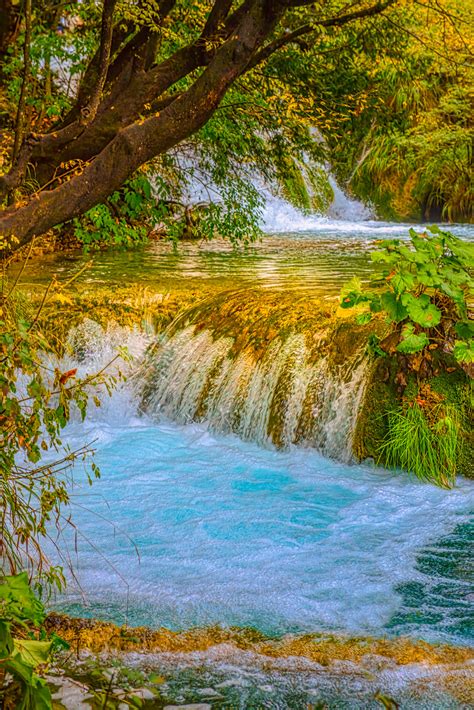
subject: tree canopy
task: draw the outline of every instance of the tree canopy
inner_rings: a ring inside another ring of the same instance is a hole
[[[112,0],[63,3],[0,0],[2,158],[0,232],[6,252],[29,242],[33,236],[104,205],[110,220],[117,222],[117,204],[128,195],[128,212],[151,190],[139,177],[142,170],[153,172],[157,220],[174,198],[173,186],[197,174],[207,175],[224,191],[226,209],[219,215],[231,234],[235,228],[235,214],[256,214],[260,198],[251,178],[259,171],[267,179],[285,179],[299,159],[330,160],[343,182],[350,181],[356,192],[393,212],[410,191],[406,213],[444,211],[447,217],[468,218],[470,139],[467,62],[470,54],[469,40],[465,36],[465,13],[457,1],[379,0],[308,2],[297,0],[194,1],[150,0]],[[445,173],[446,164],[457,165],[455,178]],[[434,139],[431,148],[423,143],[426,132]],[[208,213],[209,230],[213,229],[213,212]],[[131,179],[136,187],[123,193]]]

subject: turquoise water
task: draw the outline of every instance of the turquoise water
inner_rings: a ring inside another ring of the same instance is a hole
[[[324,457],[314,449],[292,447],[284,451],[210,431],[206,423],[179,425],[156,412],[153,421],[142,409],[140,393],[144,375],[140,373],[89,412],[85,423],[71,422],[62,441],[74,449],[92,441],[103,477],[89,488],[79,465],[75,468],[71,510],[75,528],[65,525],[59,540],[63,559],[53,547],[51,558],[73,568],[66,594],[52,601],[53,607],[76,615],[177,630],[213,625],[252,627],[272,636],[306,632],[331,632],[354,635],[401,636],[460,645],[474,644],[473,616],[474,598],[473,542],[474,481],[461,478],[450,492],[419,482],[403,472],[389,472],[371,465],[348,465]],[[126,660],[156,671],[166,679],[159,689],[167,704],[209,703],[216,708],[261,708],[306,710],[322,701],[329,710],[381,708],[376,692],[388,693],[406,710],[459,710],[468,706],[437,681],[437,668],[422,663],[399,666],[389,659],[368,655],[358,664],[336,661],[327,667],[296,657],[273,659],[223,643],[201,653],[165,653]],[[371,270],[368,257],[374,239],[401,235],[407,230],[399,225],[334,225],[319,232],[269,237],[256,250],[241,255],[220,244],[183,246],[178,255],[165,243],[128,253],[96,255],[94,267],[83,275],[81,284],[137,285],[165,291],[212,284],[218,290],[245,285],[314,291],[334,299],[342,282],[357,272],[364,279]],[[63,371],[77,366],[80,373],[99,371],[124,344],[133,356],[132,371],[139,365],[152,336],[112,326],[106,331],[90,321],[77,339],[80,362],[71,357],[61,364]],[[43,272],[26,272],[27,280],[44,283],[54,273],[66,278],[85,260],[81,254],[46,257]],[[468,687],[469,668],[457,669],[461,686]],[[187,344],[187,371],[193,371],[192,343]],[[459,234],[472,239],[472,228],[460,227]],[[180,357],[179,352],[173,353],[170,364],[176,365]]]
[[[472,614],[474,596],[472,511],[474,507],[474,481],[461,478],[452,492],[418,482],[406,474],[389,472],[367,465],[347,465],[324,458],[314,450],[301,448],[279,451],[208,431],[205,424],[182,426],[167,420],[150,421],[140,410],[140,400],[131,383],[89,414],[85,424],[70,424],[64,440],[73,448],[93,440],[103,477],[89,489],[77,469],[72,508],[78,532],[64,531],[76,578],[56,605],[69,611],[124,622],[181,629],[211,624],[254,626],[269,634],[323,630],[380,635],[400,635],[459,644],[473,643]],[[338,230],[331,231],[266,238],[260,250],[251,255],[238,255],[211,243],[202,252],[194,245],[185,246],[178,256],[165,245],[155,245],[147,250],[119,255],[99,254],[92,273],[83,277],[92,283],[169,283],[179,287],[195,279],[250,281],[272,286],[303,284],[332,294],[353,267],[363,276],[373,238],[401,235],[406,228],[395,225],[348,225]],[[96,371],[111,359],[118,345],[126,344],[139,361],[149,340],[141,333],[93,330],[79,370]],[[47,258],[42,279],[53,271],[66,274],[84,257]],[[459,227],[460,235],[472,238],[472,228]],[[64,370],[76,365],[73,360],[63,363]]]
[[[211,624],[254,626],[269,634],[327,630],[378,635],[409,635],[415,638],[464,644],[471,640],[469,623],[474,595],[468,552],[472,531],[468,526],[474,483],[460,479],[455,490],[449,492],[370,466],[350,466],[331,461],[310,450],[295,449],[284,452],[261,448],[233,437],[214,436],[200,426],[181,427],[169,422],[155,424],[136,416],[117,394],[108,407],[107,420],[98,418],[88,424],[87,440],[97,439],[97,462],[102,470],[102,479],[91,488],[76,489],[73,506],[74,520],[80,532],[76,571],[86,602],[72,587],[59,606],[73,612],[124,622],[180,629]],[[80,440],[73,425],[68,441],[76,445]]]

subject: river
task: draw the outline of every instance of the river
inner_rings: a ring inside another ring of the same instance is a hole
[[[134,377],[88,415],[84,425],[72,421],[64,439],[72,448],[93,441],[102,476],[91,488],[83,484],[77,470],[72,509],[79,536],[65,530],[76,574],[65,595],[55,600],[56,609],[132,625],[162,626],[175,630],[212,626],[251,627],[271,637],[312,632],[414,638],[463,646],[472,643],[472,549],[474,481],[461,478],[450,492],[420,482],[401,472],[388,472],[369,464],[335,461],[308,445],[277,449],[271,443],[238,436],[201,417],[173,415],[180,407],[145,409]],[[367,279],[371,269],[368,256],[376,240],[407,235],[406,225],[303,217],[296,226],[278,212],[262,242],[240,253],[221,243],[181,245],[178,251],[162,241],[131,252],[106,252],[95,255],[93,266],[80,278],[86,286],[135,284],[157,291],[185,290],[204,283],[216,290],[260,288],[314,294],[333,301],[342,283],[355,274]],[[306,707],[314,696],[317,673],[308,669],[310,682],[300,672],[298,689],[312,688],[292,705],[295,689],[282,669],[262,679],[258,666],[223,652],[218,659],[180,660],[184,668],[194,668],[191,685],[200,685],[204,666],[220,678],[245,679],[244,687],[268,686],[242,707]],[[88,372],[106,362],[117,345],[128,345],[137,368],[153,336],[112,326],[108,330],[89,325],[82,337],[88,342],[79,362],[66,362]],[[45,282],[53,272],[66,278],[86,258],[79,254],[45,256],[41,275],[28,266],[24,278],[27,283]],[[372,707],[367,694],[350,704],[351,687],[333,707]],[[189,367],[174,349],[169,367]],[[473,238],[473,228],[458,226],[451,230],[465,238]],[[419,699],[407,699],[404,707],[436,707]],[[464,707],[441,695],[437,707]],[[180,397],[193,386],[195,378],[186,382]]]

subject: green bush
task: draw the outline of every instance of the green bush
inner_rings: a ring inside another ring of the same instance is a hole
[[[45,682],[38,673],[38,669],[44,667],[49,663],[52,653],[58,646],[67,647],[66,643],[56,637],[47,638],[42,626],[45,618],[44,608],[33,592],[26,571],[16,575],[0,577],[0,697],[4,702],[8,699],[16,701],[18,710],[50,710],[52,706],[51,694]]]
[[[410,229],[410,243],[399,240],[386,241],[381,248],[371,254],[372,262],[382,267],[373,277],[369,288],[364,288],[359,280],[354,279],[342,289],[340,304],[342,308],[363,307],[356,320],[360,323],[369,323],[375,314],[383,314],[391,327],[389,335],[380,342],[379,349],[387,354],[398,354],[406,357],[408,368],[419,372],[431,362],[433,350],[441,349],[452,354],[457,363],[468,366],[474,362],[474,323],[469,317],[468,304],[473,292],[474,282],[472,275],[474,260],[474,246],[434,226],[421,235]],[[372,335],[372,349],[377,345]]]

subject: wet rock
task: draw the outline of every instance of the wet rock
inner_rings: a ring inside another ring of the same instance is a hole
[[[157,697],[156,696],[154,692],[148,688],[142,688],[131,691],[131,695],[135,697],[137,697],[143,700],[153,700]]]
[[[196,693],[201,696],[211,699],[223,699],[224,696],[212,688],[206,688],[202,689],[196,689]]]
[[[210,704],[202,703],[196,703],[198,704],[175,705],[168,705],[164,707],[164,710],[212,710],[212,706]]]
[[[67,678],[60,678],[53,677],[47,678],[47,682],[54,686],[52,693],[53,700],[62,704],[66,710],[90,710],[92,706],[92,696],[87,687],[82,685]]]

